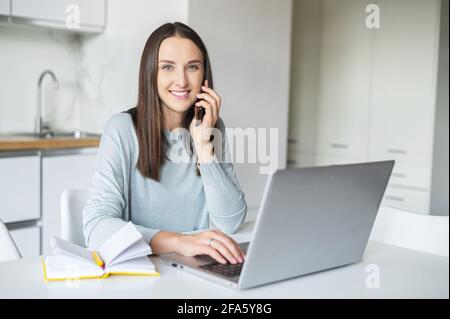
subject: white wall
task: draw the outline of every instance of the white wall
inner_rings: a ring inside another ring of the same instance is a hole
[[[292,5],[292,0],[245,0],[191,0],[189,7],[189,25],[197,31],[204,41],[210,55],[215,89],[223,99],[221,114],[228,128],[278,128],[278,168],[286,167],[286,149],[288,118]],[[244,190],[249,208],[249,218],[253,217],[255,207],[259,206],[266,181],[268,175],[260,174],[259,169],[263,165],[256,163],[235,163],[239,181]]]

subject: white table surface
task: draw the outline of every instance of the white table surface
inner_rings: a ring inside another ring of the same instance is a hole
[[[355,264],[264,286],[241,291],[234,290],[181,271],[166,265],[157,256],[151,257],[161,273],[159,277],[112,276],[104,280],[95,279],[64,282],[44,282],[41,261],[42,257],[30,258],[0,263],[0,298],[449,298],[449,262],[448,258],[369,241],[361,263]],[[241,242],[250,240],[253,223],[244,223],[240,232],[232,237]],[[373,276],[373,264],[379,270],[379,288],[369,288],[366,283],[369,276]]]

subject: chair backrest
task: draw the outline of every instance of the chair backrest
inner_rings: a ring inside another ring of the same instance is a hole
[[[16,245],[15,245],[14,241],[4,223],[0,219],[0,262],[14,260],[22,258],[20,253]]]
[[[408,212],[387,206],[380,206],[370,238],[371,240],[410,249],[448,257],[449,255],[449,216],[442,216],[426,215]]]
[[[63,192],[61,196],[61,235],[62,239],[69,241],[80,246],[85,247],[85,243],[82,226],[82,213],[88,199],[89,194],[89,190],[85,189],[70,189]]]

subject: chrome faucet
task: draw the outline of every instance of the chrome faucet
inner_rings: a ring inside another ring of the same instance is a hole
[[[43,130],[42,111],[42,84],[43,80],[47,74],[51,76],[53,80],[56,90],[59,86],[59,83],[55,75],[52,71],[48,70],[44,70],[46,71],[42,72],[39,78],[38,82],[37,101],[36,126],[36,133],[40,135],[40,133],[41,135]],[[49,129],[48,125],[45,128]]]

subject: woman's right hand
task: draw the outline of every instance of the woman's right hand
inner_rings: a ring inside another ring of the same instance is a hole
[[[184,234],[178,237],[176,252],[185,256],[208,255],[217,261],[223,264],[229,262],[233,264],[244,262],[245,255],[236,241],[219,230],[210,230],[194,234]]]

